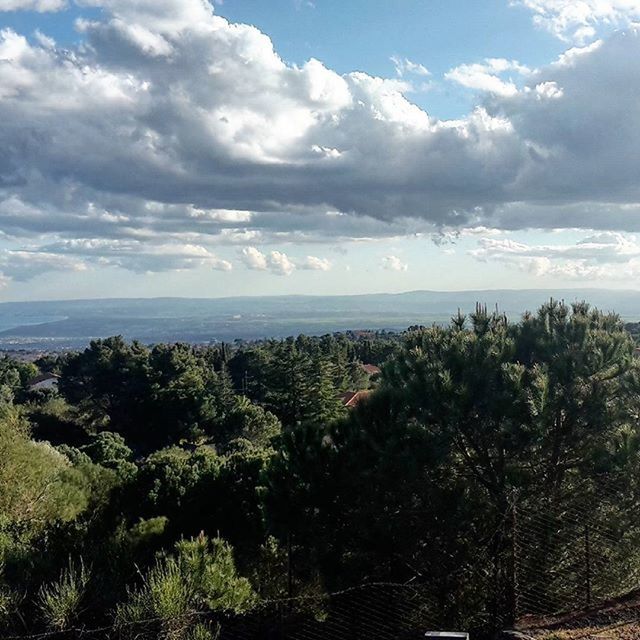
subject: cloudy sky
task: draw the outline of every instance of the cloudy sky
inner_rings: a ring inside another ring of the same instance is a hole
[[[0,296],[1,300],[122,296],[341,293],[427,289],[566,287],[640,288],[640,39],[640,0],[219,0],[212,5],[204,0],[0,0]]]

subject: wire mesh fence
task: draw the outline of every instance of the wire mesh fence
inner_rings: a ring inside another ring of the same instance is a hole
[[[429,586],[388,583],[376,583],[362,585],[335,593],[316,596],[259,602],[251,611],[236,615],[223,614],[214,612],[194,612],[181,616],[142,620],[124,625],[106,625],[94,627],[84,627],[19,636],[5,636],[3,640],[46,640],[79,638],[108,640],[115,639],[193,640],[197,638],[196,629],[207,629],[215,640],[408,640],[424,637],[425,631],[440,628],[444,621],[443,610],[437,603]]]
[[[609,606],[615,602],[624,602],[627,595],[631,601],[640,584],[640,504],[637,486],[603,477],[594,482],[579,484],[563,495],[534,506],[514,504],[513,524],[515,618],[524,619],[565,614],[578,611],[601,610],[603,615],[619,616],[622,608]],[[637,608],[629,604],[625,608],[631,616],[637,616]]]
[[[214,612],[195,612],[179,619],[143,620],[125,628],[107,624],[20,637],[41,638],[116,638],[196,640],[193,629],[200,624],[221,640],[399,640],[423,637],[426,630],[456,629],[484,634],[518,623],[520,627],[576,629],[578,639],[584,626],[621,628],[640,621],[640,485],[603,476],[594,480],[572,483],[562,493],[538,499],[516,500],[478,547],[471,563],[464,566],[446,582],[421,575],[418,582],[362,584],[331,593],[262,601],[241,615],[226,615]]]
[[[261,638],[296,640],[332,640],[376,638],[386,640],[423,637],[425,630],[438,627],[441,617],[437,607],[426,587],[394,584],[374,584],[361,586],[336,594],[313,598],[287,600],[276,603],[268,603],[248,615],[222,621],[220,625],[220,638],[231,640],[251,640]]]

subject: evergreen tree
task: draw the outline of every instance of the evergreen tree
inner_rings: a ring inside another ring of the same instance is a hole
[[[279,345],[275,350],[273,358],[269,364],[268,371],[269,388],[266,395],[265,404],[281,421],[284,427],[290,428],[303,423],[307,419],[310,403],[311,384],[310,380],[312,361],[307,355],[299,350],[293,340],[287,340]]]

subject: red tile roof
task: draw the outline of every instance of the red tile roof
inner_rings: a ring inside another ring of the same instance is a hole
[[[340,395],[340,398],[344,407],[353,408],[358,405],[361,401],[365,399],[370,395],[371,391],[369,390],[363,390],[361,391],[352,391],[346,392]]]

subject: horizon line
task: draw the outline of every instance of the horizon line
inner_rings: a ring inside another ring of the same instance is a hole
[[[163,300],[202,301],[254,299],[295,298],[356,298],[380,296],[398,296],[422,293],[437,294],[494,293],[555,293],[600,292],[626,294],[640,294],[640,289],[627,288],[623,289],[613,289],[601,287],[579,287],[567,288],[506,288],[462,289],[439,290],[435,289],[417,289],[395,292],[385,292],[321,294],[268,294],[264,295],[256,294],[216,296],[115,296],[76,298],[59,298],[24,300],[8,300],[0,301],[0,305],[15,304],[60,303],[93,302],[124,301],[158,301]]]

